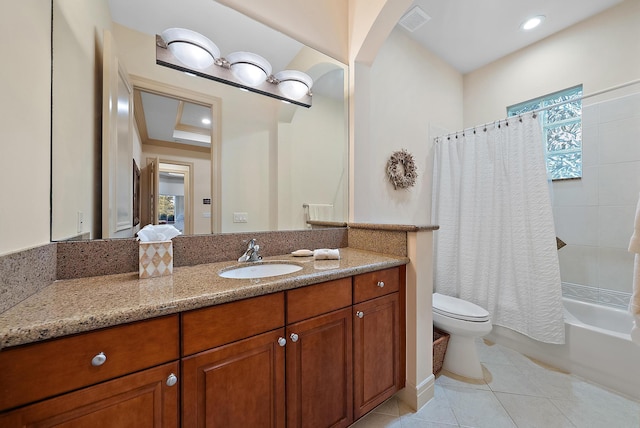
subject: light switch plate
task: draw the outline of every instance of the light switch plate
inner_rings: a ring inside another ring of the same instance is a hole
[[[236,223],[247,223],[248,221],[248,213],[246,212],[234,212],[233,215],[233,222]]]

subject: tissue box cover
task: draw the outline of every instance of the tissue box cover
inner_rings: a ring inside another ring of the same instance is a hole
[[[139,278],[149,278],[167,275],[171,275],[173,271],[173,254],[172,241],[162,241],[160,242],[139,242]]]

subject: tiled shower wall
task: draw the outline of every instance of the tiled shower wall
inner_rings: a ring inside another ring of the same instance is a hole
[[[627,249],[633,231],[635,212],[640,192],[640,95],[639,88],[634,88],[636,93],[590,104],[585,100],[583,107],[582,128],[583,150],[583,178],[553,182],[553,207],[557,236],[568,244],[558,252],[564,296],[623,308],[627,307],[631,293],[634,257]]]

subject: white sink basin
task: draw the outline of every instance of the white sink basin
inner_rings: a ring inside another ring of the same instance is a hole
[[[302,269],[302,267],[298,265],[286,263],[263,263],[261,264],[253,264],[229,269],[219,273],[219,276],[224,278],[241,279],[251,279],[269,277],[283,275],[298,271]]]

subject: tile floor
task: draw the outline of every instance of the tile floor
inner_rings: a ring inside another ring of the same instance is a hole
[[[484,381],[470,382],[443,370],[437,377],[435,384],[435,397],[417,413],[394,397],[379,406],[372,412],[353,425],[352,428],[450,428],[454,427],[497,428],[505,427],[538,428],[570,427],[575,428],[640,428],[640,403],[619,395],[576,376],[570,375],[530,359],[508,348],[486,341],[478,341],[478,347],[484,371]]]

